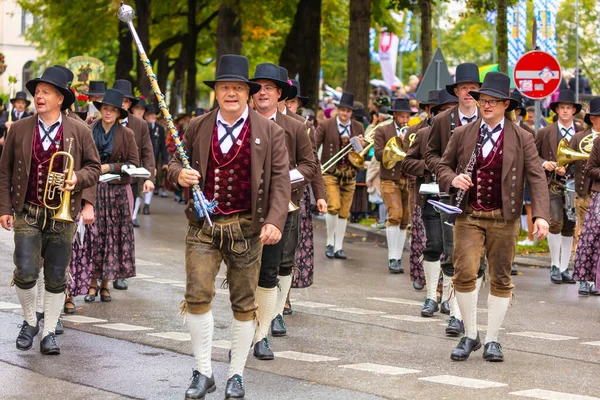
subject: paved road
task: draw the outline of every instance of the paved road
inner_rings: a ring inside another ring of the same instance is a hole
[[[310,288],[292,290],[294,314],[286,319],[290,335],[270,340],[277,357],[275,361],[257,361],[250,356],[245,376],[248,399],[479,399],[522,398],[578,400],[600,398],[600,297],[579,298],[575,285],[554,285],[550,283],[548,269],[520,268],[521,274],[515,278],[516,300],[508,314],[500,338],[507,360],[501,364],[484,363],[479,350],[470,360],[460,363],[452,362],[448,355],[458,340],[444,336],[445,315],[429,319],[419,318],[424,293],[414,291],[407,274],[394,276],[387,274],[385,246],[359,235],[348,236],[346,248],[350,259],[344,262],[324,259],[324,230],[316,228],[316,283]],[[186,226],[181,207],[169,199],[154,199],[151,216],[140,216],[141,228],[136,231],[137,278],[131,279],[129,291],[112,291],[113,302],[87,304],[79,297],[77,318],[64,323],[68,331],[60,339],[62,354],[57,357],[42,357],[37,350],[38,342],[30,352],[19,352],[13,345],[20,321],[14,289],[9,287],[12,268],[12,234],[0,232],[0,359],[0,398],[103,399],[132,398],[181,399],[189,383],[193,361],[190,342],[178,310],[184,292],[183,241]],[[227,352],[231,319],[227,290],[218,289],[214,304],[215,326],[213,361],[219,391],[207,398],[222,398],[225,380]],[[485,286],[480,297],[479,322],[483,331],[487,322],[486,301],[488,290]],[[224,274],[222,270],[216,283],[219,289]]]

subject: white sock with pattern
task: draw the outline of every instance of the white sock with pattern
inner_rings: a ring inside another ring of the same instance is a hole
[[[231,360],[228,371],[227,376],[228,379],[237,374],[243,377],[243,371],[247,360],[248,354],[254,335],[256,325],[254,320],[246,321],[239,321],[234,318],[232,323],[231,346]]]
[[[441,268],[440,261],[427,261],[423,260],[423,267],[426,279],[427,293],[427,298],[433,300],[437,302],[437,289],[440,272]]]
[[[568,269],[571,256],[571,253],[574,239],[573,236],[561,236],[561,251],[560,264],[559,268],[562,273]]]
[[[397,252],[398,236],[400,232],[399,226],[387,226],[386,229],[386,233],[388,252],[388,260],[397,259]]]
[[[210,377],[212,376],[211,354],[212,350],[212,343],[214,328],[214,320],[212,310],[210,310],[203,314],[192,314],[188,312],[186,316],[186,320],[190,333],[196,365],[196,369],[203,375]]]
[[[560,268],[560,262],[561,240],[561,235],[557,234],[549,233],[547,236],[551,259],[551,266],[555,266]]]
[[[500,329],[508,309],[510,302],[510,297],[506,298],[499,297],[489,294],[488,299],[488,319],[486,335],[484,344],[491,342],[498,342],[498,337]]]
[[[53,293],[46,291],[44,295],[45,296],[44,307],[44,319],[42,339],[50,333],[54,333],[62,309],[64,305],[65,296],[65,292],[57,293]]]
[[[325,218],[326,220],[327,240],[326,245],[330,245],[333,246],[335,242],[335,236],[338,218],[338,216],[327,213]]]
[[[465,335],[471,339],[476,339],[477,335],[477,291],[466,293],[454,292],[461,312],[463,316],[464,325],[465,329]]]
[[[276,308],[276,304],[278,293],[278,287],[270,288],[266,288],[258,287],[256,293],[256,302],[258,306],[257,310],[258,320],[258,326],[257,326],[253,342],[255,343],[267,337],[271,322]]]
[[[24,320],[31,326],[36,326],[37,321],[35,313],[37,302],[37,288],[35,287],[28,289],[22,289],[16,286],[15,285],[16,292],[21,304],[23,311]]]
[[[340,250],[342,250],[343,244],[347,223],[347,219],[338,217],[338,220],[336,225],[335,240],[335,244],[334,249],[336,252]]]

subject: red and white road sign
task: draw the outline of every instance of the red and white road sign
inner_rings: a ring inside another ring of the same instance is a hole
[[[532,99],[542,99],[549,96],[556,91],[560,84],[561,78],[561,68],[556,58],[550,54],[544,51],[534,50],[523,55],[517,62],[514,68],[513,75],[514,81],[517,88],[523,96]]]

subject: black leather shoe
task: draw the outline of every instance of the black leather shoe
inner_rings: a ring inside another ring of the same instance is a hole
[[[64,327],[62,323],[62,320],[59,318],[57,322],[56,328],[55,329],[55,333],[56,335],[60,335],[64,334]]]
[[[464,330],[464,325],[462,321],[454,317],[450,317],[445,332],[447,336],[455,337],[463,335],[465,331]]]
[[[553,265],[551,268],[551,282],[557,284],[563,284],[562,275],[560,271],[559,268]]]
[[[84,297],[84,301],[88,303],[93,302],[94,302],[98,294],[98,287],[96,286],[90,286],[90,287],[88,290],[88,294]],[[92,295],[89,291],[94,290],[94,292]]]
[[[17,349],[25,351],[31,349],[33,343],[34,337],[38,334],[39,330],[39,326],[31,326],[24,320],[21,326],[20,324],[21,329],[18,336],[16,340],[16,345]]]
[[[424,317],[432,317],[434,313],[438,311],[439,309],[438,305],[436,301],[432,299],[426,299],[422,309],[421,312],[421,316]]]
[[[480,339],[478,334],[476,339],[471,339],[466,336],[462,337],[459,342],[458,346],[453,349],[450,358],[455,361],[463,361],[468,359],[471,353],[480,349],[481,345]]]
[[[42,312],[43,313],[36,312],[36,320],[37,320],[36,324],[36,328],[39,330],[40,323],[44,318],[44,313]]]
[[[596,288],[596,287],[595,283],[590,283],[590,295],[597,295],[599,294]]]
[[[413,288],[418,291],[420,291],[424,289],[424,285],[423,285],[416,281],[413,281]]]
[[[145,215],[149,215],[150,213],[149,209],[149,205],[147,204],[145,204],[143,208],[143,214]]]
[[[40,350],[42,354],[47,355],[56,355],[60,354],[60,349],[56,341],[56,337],[54,333],[50,333],[45,337],[43,338],[40,344]]]
[[[191,379],[192,381],[189,387],[186,391],[185,395],[185,399],[204,399],[206,394],[214,392],[216,388],[214,377],[215,376],[207,377],[194,369],[193,374]]]
[[[579,284],[578,294],[582,296],[589,296],[590,292],[590,286],[589,282],[581,281]]]
[[[294,312],[293,311],[292,307],[291,302],[288,297],[288,299],[286,301],[283,312],[283,315],[290,315]]]
[[[446,301],[441,302],[440,307],[440,312],[443,314],[449,315],[450,314],[450,310],[449,303],[446,299]]]
[[[132,223],[134,228],[139,228],[140,226],[139,222],[138,222],[137,218],[135,219],[133,219]]]
[[[504,361],[504,356],[502,351],[502,347],[499,343],[495,342],[490,342],[484,345],[483,360],[491,362],[500,362]]]
[[[575,284],[576,282],[571,275],[567,269],[563,272],[561,272],[562,282],[568,284]]]
[[[101,288],[100,291],[100,297],[102,302],[110,302],[112,299],[110,292],[108,288]],[[102,294],[105,293],[107,294]]]
[[[113,288],[117,290],[127,290],[128,288],[128,284],[126,280],[124,279],[117,279],[113,281]]]
[[[515,266],[516,265],[512,264],[511,269],[511,275],[514,276],[518,275],[518,271]]]
[[[245,392],[243,382],[243,378],[237,374],[228,379],[226,386],[225,392],[225,396],[226,400],[229,399],[243,399],[245,396]]]
[[[327,258],[334,258],[334,246],[332,245],[327,245],[326,248],[325,254]]]
[[[271,360],[275,359],[274,354],[270,348],[269,343],[267,338],[264,338],[258,342],[254,344],[254,348],[253,351],[254,357],[260,360]]]
[[[347,258],[343,250],[339,250],[335,252],[334,257],[337,259],[347,259]]]
[[[272,320],[271,327],[271,332],[272,336],[277,337],[282,337],[287,335],[287,328],[284,321],[283,317],[279,314]]]
[[[388,268],[389,272],[393,274],[397,274],[400,273],[400,265],[396,259],[392,259],[388,261]]]

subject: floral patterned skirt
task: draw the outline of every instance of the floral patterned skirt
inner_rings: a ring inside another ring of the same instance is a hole
[[[594,192],[591,198],[589,208],[584,221],[576,251],[575,257],[573,278],[577,281],[586,281],[593,282],[598,280],[597,284],[600,283],[598,272],[599,253],[600,233],[600,193]]]
[[[135,262],[135,242],[133,226],[131,216],[132,191],[130,185],[113,185],[101,182],[97,186],[97,199],[94,208],[95,222],[87,227],[81,247],[74,241],[72,258],[70,267],[69,296],[75,296],[87,293],[91,279],[109,280],[132,277],[136,275]]]
[[[426,242],[425,230],[421,215],[421,207],[415,204],[411,225],[410,258],[410,277],[412,282],[417,282],[423,286],[425,283],[425,279],[423,267],[420,261]]]
[[[313,230],[312,217],[310,211],[310,190],[307,184],[304,193],[304,197],[300,205],[300,230],[299,243],[295,255],[295,266],[292,285],[293,288],[305,288],[311,286],[313,282],[314,258],[314,251]]]

